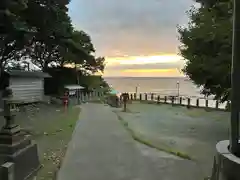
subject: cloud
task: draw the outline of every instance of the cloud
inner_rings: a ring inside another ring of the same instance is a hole
[[[98,54],[110,57],[115,56],[132,55],[130,56],[151,55],[158,53],[177,53],[178,42],[176,28],[177,24],[182,24],[187,22],[185,11],[189,9],[189,7],[195,3],[191,0],[113,0],[72,0],[70,7],[70,15],[76,28],[84,30],[89,33],[92,38]]]

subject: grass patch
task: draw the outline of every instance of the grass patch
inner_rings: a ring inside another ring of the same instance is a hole
[[[56,177],[56,173],[60,167],[67,148],[67,146],[71,138],[74,128],[79,116],[80,109],[75,107],[70,107],[66,112],[62,111],[56,116],[46,124],[43,134],[43,136],[39,138],[39,136],[37,141],[44,141],[41,146],[49,146],[45,148],[43,147],[38,147],[41,148],[39,149],[44,148],[39,154],[40,160],[43,166],[43,168],[38,172],[37,179],[41,180],[42,179],[53,179]]]
[[[176,156],[180,157],[184,159],[191,160],[193,160],[193,158],[187,154],[185,153],[174,150],[168,148],[164,148],[157,145],[137,135],[138,134],[133,131],[135,130],[133,130],[129,127],[128,122],[124,121],[124,120],[120,115],[115,112],[118,118],[126,129],[127,129],[129,133],[130,133],[134,140],[138,141],[138,142],[148,146],[152,148],[156,149],[160,151],[163,151]]]
[[[80,107],[70,106],[67,111],[64,111],[63,107],[58,105],[53,105],[39,104],[39,105],[27,107],[26,111],[19,112],[16,117],[16,121],[20,126],[26,134],[31,135],[31,139],[35,141],[38,147],[38,153],[40,161],[42,168],[38,172],[36,179],[39,180],[54,180],[56,177],[56,173],[60,167],[61,163],[66,151],[68,144],[71,139],[74,128],[76,123],[79,118]]]

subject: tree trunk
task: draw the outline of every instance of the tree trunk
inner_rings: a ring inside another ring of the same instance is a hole
[[[43,69],[42,70],[43,72],[47,72],[48,66],[48,62],[44,62]]]

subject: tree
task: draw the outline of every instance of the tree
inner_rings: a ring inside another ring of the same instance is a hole
[[[27,55],[31,58],[33,63],[44,71],[46,70],[49,64],[53,62],[58,63],[62,57],[62,53],[65,47],[67,41],[66,40],[70,38],[72,34],[73,30],[72,23],[71,25],[71,20],[67,13],[67,6],[69,2],[68,0],[63,1],[61,0],[47,1],[43,0],[41,1],[37,0],[33,0],[28,3],[28,8],[25,12],[25,17],[28,23],[36,27],[37,31],[34,36],[26,52]],[[38,15],[41,14],[41,16]]]
[[[186,64],[183,71],[196,85],[203,87],[202,92],[205,95],[214,95],[216,100],[217,99],[222,101],[229,100],[229,95],[231,87],[231,58],[232,50],[231,46],[232,42],[232,15],[233,5],[231,0],[223,0],[219,1],[213,0],[209,1],[205,0],[198,0],[201,4],[200,9],[192,8],[188,13],[190,18],[190,22],[187,27],[178,27],[178,31],[180,35],[180,41],[182,44],[179,49],[182,56],[186,61]]]
[[[0,69],[5,68],[9,63],[9,68],[16,64],[16,68],[19,68],[18,64],[21,64],[22,61],[26,59],[31,59],[31,62],[43,70],[46,71],[50,64],[57,66],[62,66],[66,64],[73,63],[78,66],[81,71],[92,74],[91,73],[104,70],[104,58],[102,57],[96,58],[94,54],[95,50],[89,35],[83,31],[78,31],[74,30],[71,20],[68,14],[68,10],[67,6],[70,0],[16,0],[2,0],[0,6],[0,17],[2,21],[0,23],[1,28],[0,37]]]
[[[103,57],[95,57],[95,49],[92,43],[90,36],[88,35],[83,31],[78,31],[74,30],[72,35],[70,43],[66,46],[68,47],[67,51],[69,52],[65,53],[65,57],[62,60],[61,64],[63,65],[69,63],[73,63],[79,70],[84,71],[88,74],[89,73],[91,74],[99,71],[103,72],[105,65],[105,58]]]
[[[22,18],[22,14],[25,10],[27,7],[27,1],[25,0],[20,0],[16,1],[12,0],[2,0],[0,4],[0,72],[1,72],[8,62],[20,55],[20,51],[23,49],[25,44],[28,39],[28,34],[32,32],[33,30],[31,27],[30,28],[24,18]]]
[[[25,30],[28,28],[26,22],[22,19],[21,15],[22,11],[26,9],[27,7],[27,1],[25,0],[17,0],[19,1],[11,0],[1,0],[0,7],[0,34],[8,34],[9,32],[16,31],[20,31]]]

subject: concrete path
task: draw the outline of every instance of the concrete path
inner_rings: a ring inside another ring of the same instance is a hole
[[[99,104],[83,104],[80,119],[74,132],[72,140],[69,145],[66,155],[61,168],[58,174],[58,180],[194,180],[198,179],[196,164],[190,161],[180,159],[174,156],[149,148],[134,141],[130,135],[125,129],[112,111],[110,107]],[[192,172],[190,176],[188,172]]]

